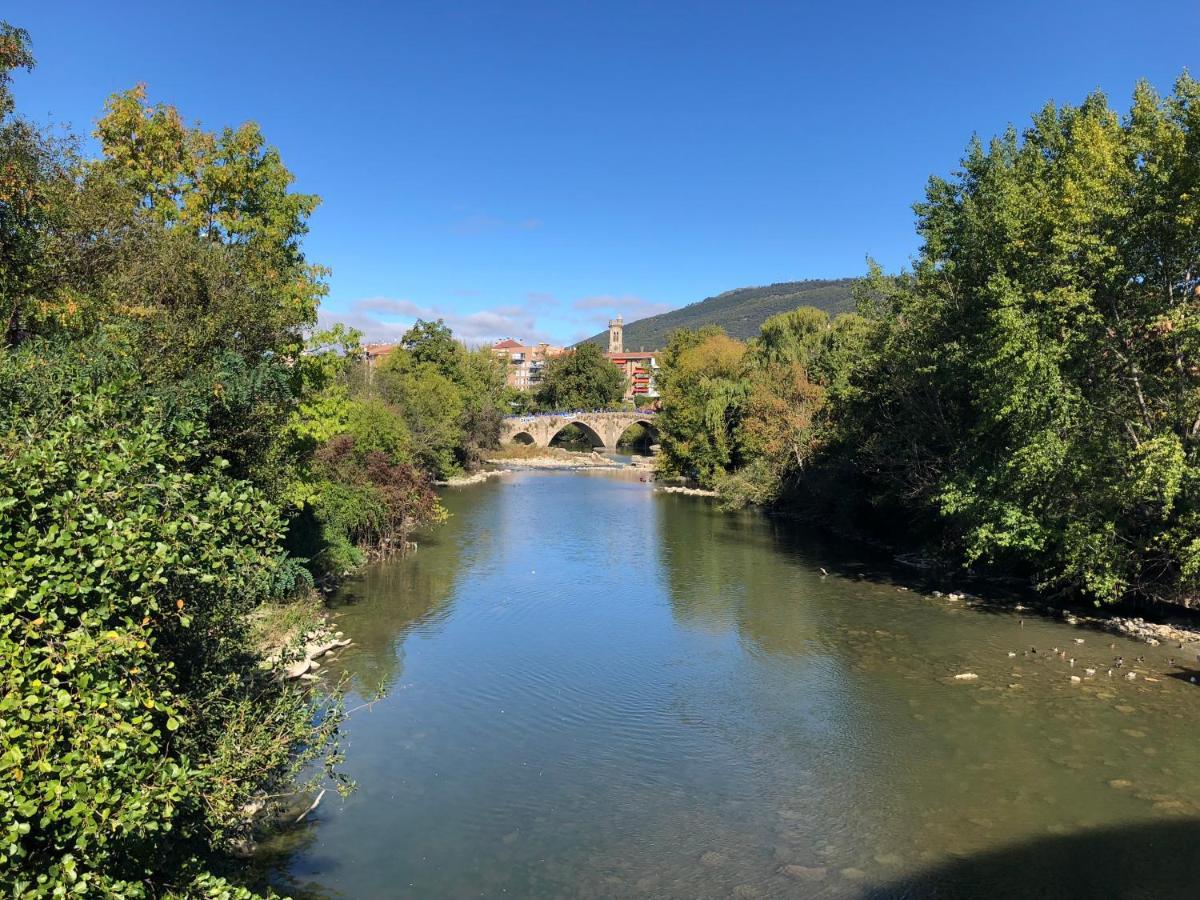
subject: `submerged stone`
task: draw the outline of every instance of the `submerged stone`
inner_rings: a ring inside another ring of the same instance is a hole
[[[794,879],[805,881],[815,881],[824,879],[827,875],[828,869],[822,866],[813,867],[795,864],[787,864],[780,868],[780,873]]]

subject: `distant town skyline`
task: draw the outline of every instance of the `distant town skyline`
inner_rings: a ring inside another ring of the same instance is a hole
[[[1128,28],[1128,5],[1111,0],[979,7],[933,2],[920,11],[874,1],[844,4],[410,3],[331,14],[317,3],[124,4],[119,16],[108,5],[9,0],[2,16],[30,32],[39,68],[14,80],[18,108],[37,122],[62,122],[86,137],[109,94],[144,81],[152,100],[175,104],[186,119],[217,128],[254,118],[297,176],[297,189],[323,196],[304,246],[311,261],[333,269],[321,319],[346,321],[374,340],[395,339],[415,318],[444,319],[463,340],[479,346],[505,336],[568,345],[599,331],[618,311],[629,322],[734,288],[789,280],[861,274],[869,254],[893,271],[905,265],[918,248],[911,209],[930,175],[952,173],[973,133],[988,139],[1011,123],[1022,129],[1046,101],[1077,103],[1098,87],[1123,109],[1139,77],[1165,92],[1184,67],[1200,70],[1195,41],[1165,40],[1153,29]],[[1200,27],[1200,5],[1149,1],[1141,14],[1185,36]]]

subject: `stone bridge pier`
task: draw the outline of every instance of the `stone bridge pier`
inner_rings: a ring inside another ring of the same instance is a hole
[[[559,432],[570,425],[579,426],[597,448],[614,450],[622,434],[632,425],[640,424],[656,434],[655,415],[652,411],[643,410],[639,411],[603,411],[536,414],[504,417],[501,437],[502,443],[512,443],[524,437],[526,443],[530,442],[540,447],[548,447]]]

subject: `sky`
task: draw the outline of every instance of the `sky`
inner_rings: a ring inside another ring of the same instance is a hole
[[[333,269],[320,318],[355,325],[372,340],[396,339],[416,317],[442,318],[470,344],[506,337],[569,343],[598,331],[618,312],[627,322],[738,287],[864,273],[869,256],[891,271],[906,266],[918,250],[911,209],[931,175],[951,175],[973,133],[986,137],[1025,123],[1045,102],[1075,103],[1100,88],[1123,110],[1139,77],[1166,91],[1185,67],[1200,74],[1200,2],[894,2],[598,2],[497,0],[375,3],[4,1],[0,18],[30,31],[38,68],[15,79],[18,107],[27,117],[89,134],[108,94],[144,82],[151,97],[212,129],[255,119],[296,176],[296,189],[323,197],[304,244],[308,258]]]

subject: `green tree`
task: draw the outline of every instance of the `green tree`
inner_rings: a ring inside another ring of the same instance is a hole
[[[287,427],[290,447],[303,462],[297,468],[287,496],[294,509],[286,543],[293,553],[308,560],[316,575],[337,577],[357,567],[370,555],[387,553],[404,545],[411,530],[439,522],[444,513],[433,492],[429,470],[420,468],[423,455],[417,442],[429,438],[426,429],[415,439],[405,410],[388,400],[361,358],[357,333],[339,326],[310,338],[308,351],[298,363],[304,391]],[[391,382],[387,366],[380,379],[386,388]],[[411,419],[422,424],[414,408]]]
[[[32,71],[35,61],[31,50],[29,35],[26,30],[13,26],[7,22],[0,22],[0,117],[6,117],[14,111],[15,105],[11,93],[12,71],[19,69]]]
[[[1021,136],[1011,129],[988,145],[973,142],[957,177],[932,179],[917,212],[923,246],[913,273],[896,281],[876,278],[871,357],[844,418],[858,470],[884,502],[912,511],[917,520],[940,518],[939,538],[972,560],[1031,571],[1043,583],[1106,601],[1130,594],[1154,598],[1190,597],[1200,589],[1199,497],[1200,347],[1200,229],[1200,84],[1184,75],[1165,99],[1141,83],[1128,114],[1122,118],[1096,93],[1079,106],[1045,107]]]
[[[831,329],[829,313],[813,307],[801,307],[774,316],[764,321],[759,333],[749,344],[753,362],[763,364],[798,364],[807,372],[812,371],[815,363],[828,345]]]
[[[454,338],[452,330],[440,319],[433,323],[418,318],[415,323],[401,338],[400,347],[407,352],[412,363],[416,365],[431,365],[444,377],[456,381],[461,380],[466,348]]]
[[[462,440],[458,451],[459,463],[463,468],[472,469],[478,466],[487,450],[495,449],[499,446],[503,416],[511,411],[506,407],[507,391],[504,362],[495,357],[488,348],[479,348],[465,355],[460,375],[464,406],[461,420],[462,428]]]
[[[264,602],[289,600],[313,585],[301,562],[285,553],[282,498],[308,452],[283,428],[314,379],[302,342],[323,286],[298,246],[314,199],[288,191],[290,176],[252,128],[215,136],[184,127],[166,108],[143,108],[140,93],[116,98],[99,128],[105,156],[88,162],[11,115],[10,72],[33,65],[25,33],[0,24],[0,295],[4,348],[0,349],[0,653],[6,661],[0,687],[0,882],[20,895],[143,896],[236,892],[212,874],[233,841],[248,834],[247,801],[290,788],[300,766],[325,753],[337,726],[335,695],[320,697],[286,687],[260,668],[247,617]],[[408,483],[372,477],[385,501]]]
[[[32,71],[34,63],[27,32],[0,20],[0,346],[11,346],[23,339],[39,317],[37,300],[44,295],[48,274],[42,264],[47,230],[53,215],[53,197],[65,181],[68,155],[64,146],[51,140],[30,124],[14,115],[14,103],[10,88],[13,72],[20,69]]]
[[[861,368],[869,325],[860,316],[845,313],[832,320],[826,312],[808,306],[768,318],[758,336],[749,343],[743,366],[748,392],[736,435],[744,464],[718,483],[722,494],[730,505],[779,503],[786,493],[794,491],[814,466],[824,462],[827,448],[839,437],[834,413],[852,396],[851,377]]]
[[[443,373],[437,364],[430,362],[418,362],[404,349],[396,349],[387,356],[379,368],[375,382],[381,397],[400,412],[411,435],[414,455],[419,465],[440,479],[459,473],[458,450],[462,445],[464,400],[460,387]]]
[[[142,89],[115,96],[96,129],[105,155],[95,161],[80,160],[15,121],[7,132],[29,165],[0,168],[15,179],[9,204],[0,199],[0,238],[10,247],[0,260],[0,294],[9,346],[37,335],[76,338],[117,323],[138,346],[145,378],[206,413],[209,451],[231,461],[237,475],[253,479],[277,497],[287,483],[290,464],[277,441],[300,390],[297,377],[305,329],[314,323],[317,300],[324,290],[320,268],[307,264],[299,245],[317,198],[288,191],[291,176],[252,125],[217,135],[184,126],[174,108],[145,106]]]
[[[111,97],[95,131],[104,155],[93,167],[95,177],[111,181],[130,192],[155,221],[182,228],[204,239],[242,248],[247,262],[259,276],[270,281],[279,297],[286,300],[284,313],[305,324],[315,317],[316,303],[325,291],[322,269],[307,264],[299,244],[307,229],[307,220],[319,203],[318,197],[289,190],[294,180],[275,148],[267,146],[259,127],[252,122],[216,133],[185,125],[175,107],[148,104],[144,85]]]
[[[720,477],[741,463],[738,441],[739,424],[749,388],[744,367],[746,345],[727,336],[717,327],[707,327],[696,331],[680,330],[673,333],[663,353],[659,382],[662,410],[656,419],[662,450],[661,465],[668,474],[687,476],[711,488]]]
[[[598,346],[585,343],[551,361],[546,367],[542,381],[535,394],[539,407],[548,410],[604,409],[618,405],[625,393],[625,381],[621,371],[609,361]]]
[[[327,440],[314,453],[312,472],[316,489],[293,531],[293,548],[313,560],[320,572],[342,575],[361,565],[367,552],[385,555],[402,547],[413,530],[441,521],[445,516],[428,474],[408,462],[395,462],[386,451],[375,449],[348,433]]]

